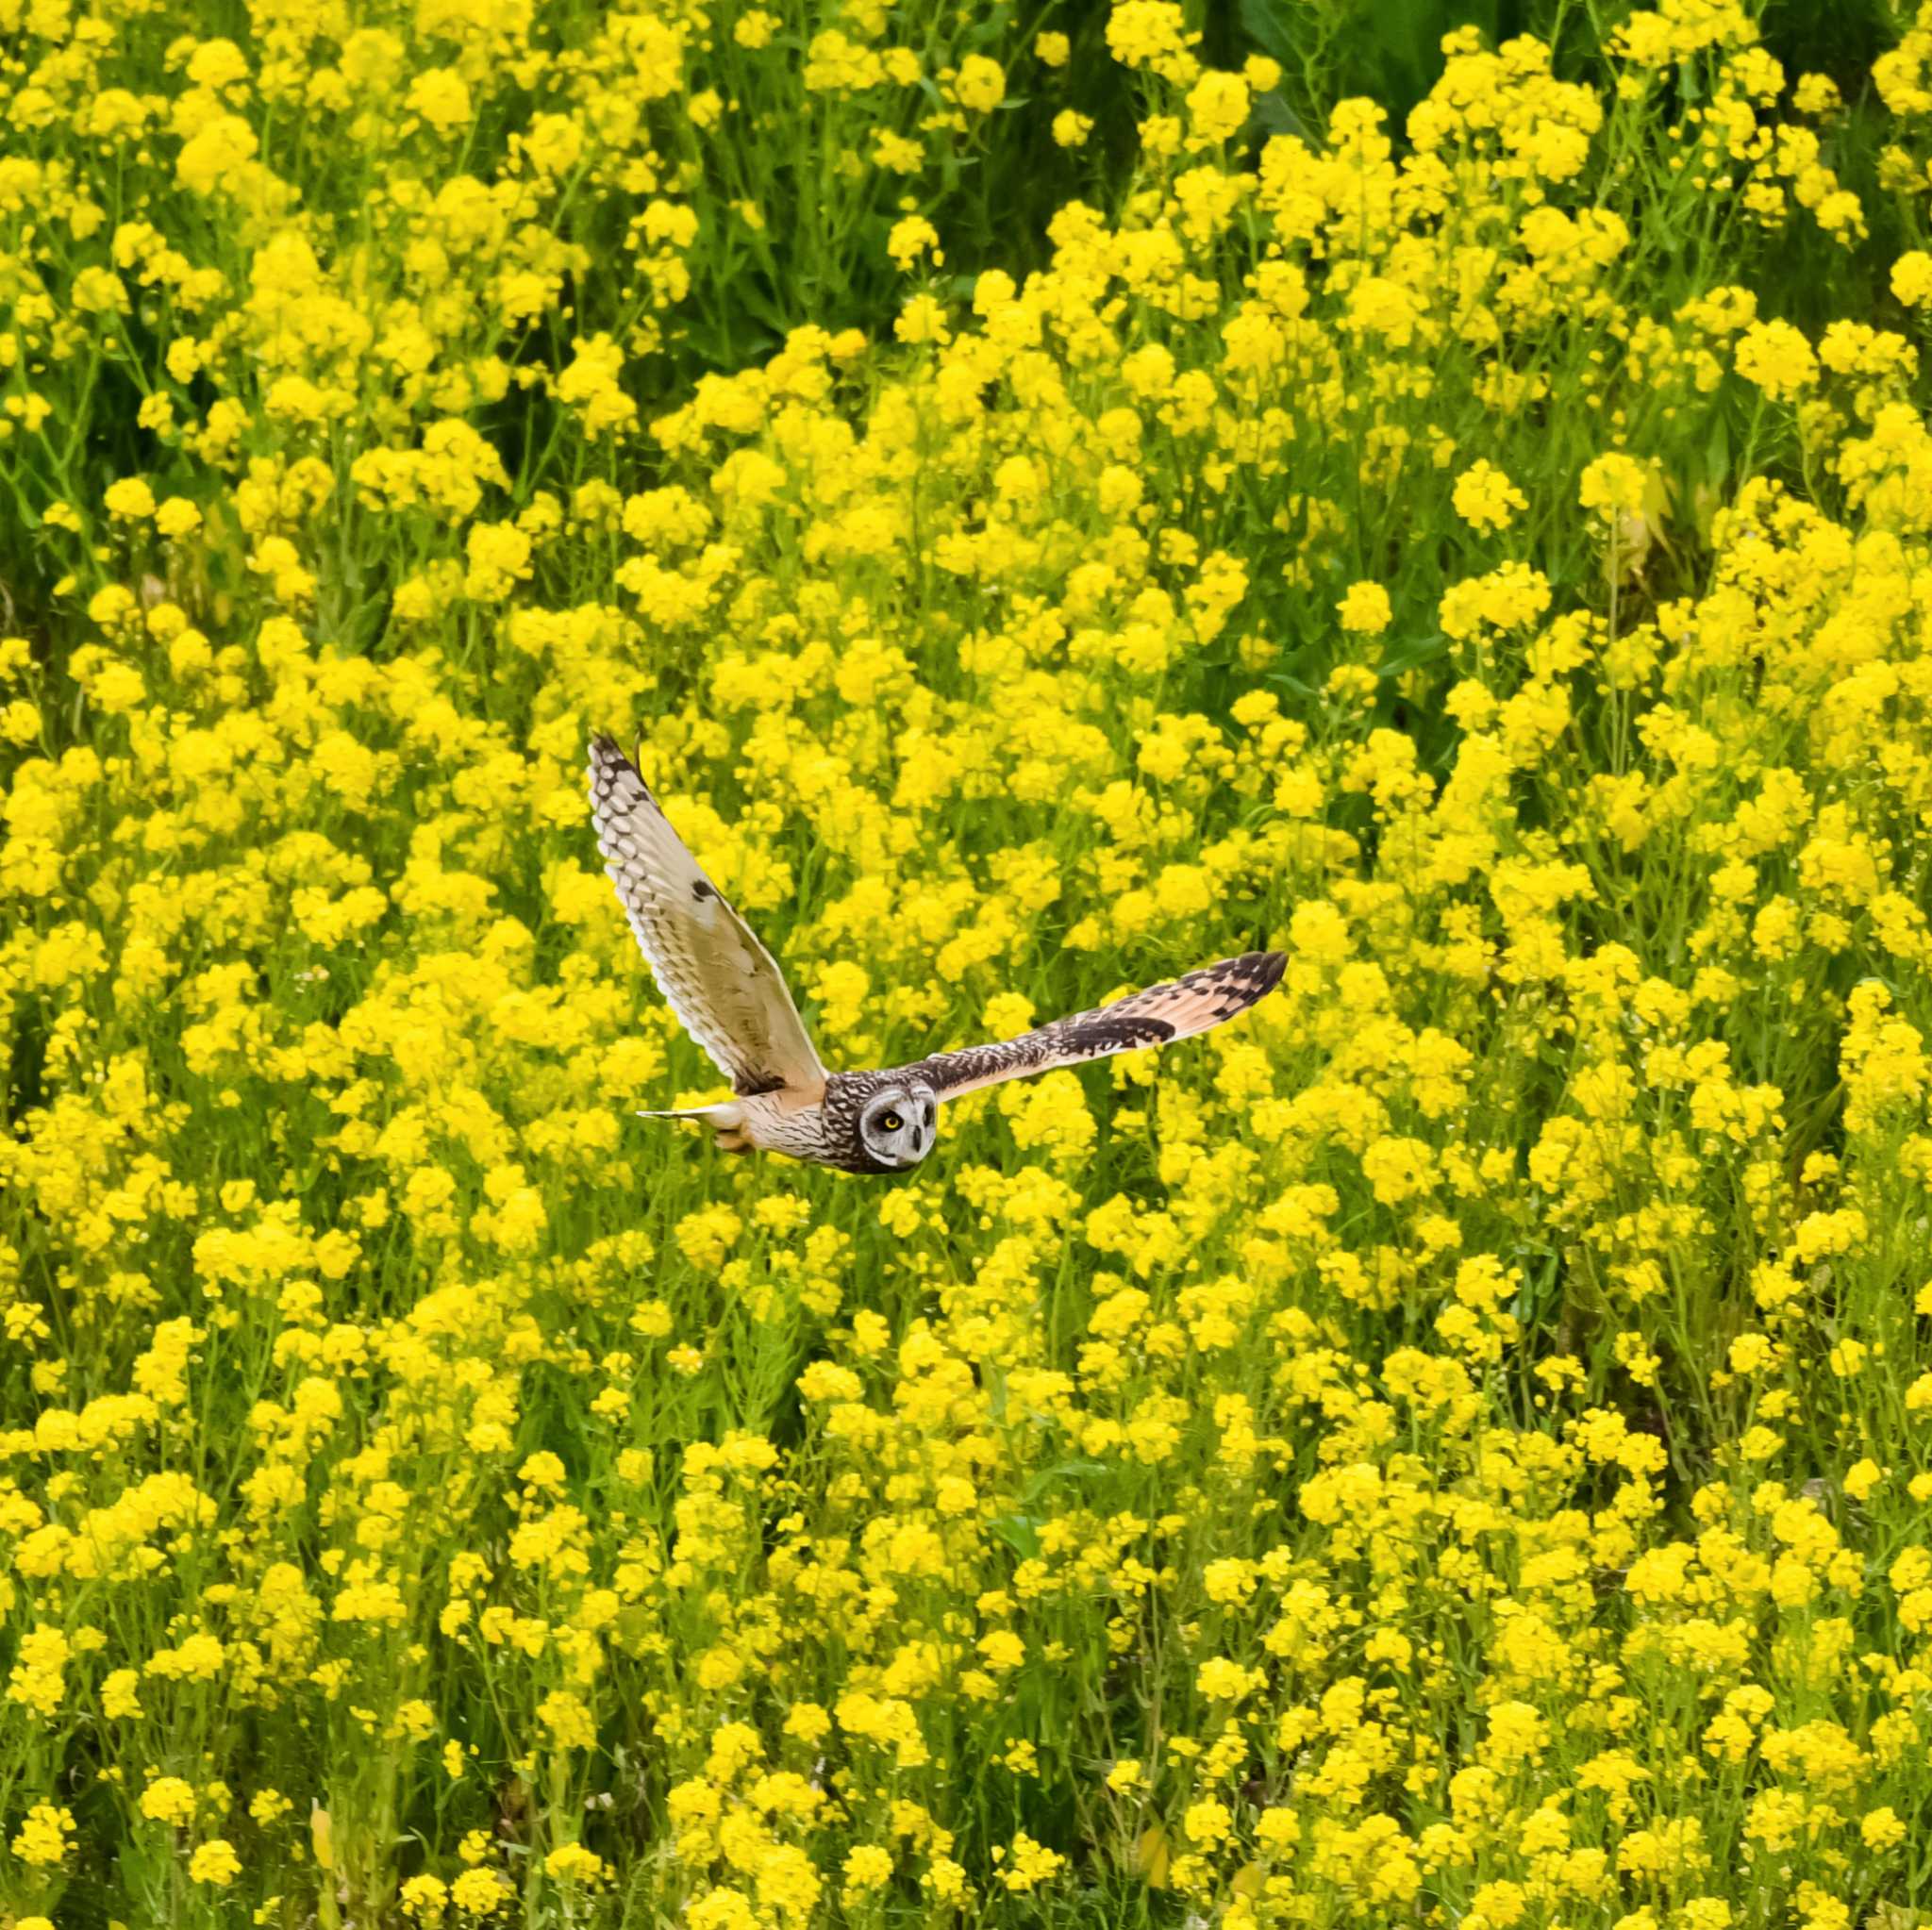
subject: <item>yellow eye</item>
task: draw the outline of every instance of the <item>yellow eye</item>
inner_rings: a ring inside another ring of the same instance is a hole
[[[882,1116],[880,1123],[888,1132],[895,1132],[901,1129],[904,1122],[896,1112],[888,1112]]]

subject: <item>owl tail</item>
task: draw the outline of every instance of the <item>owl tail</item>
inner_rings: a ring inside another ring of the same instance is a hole
[[[728,1101],[694,1108],[637,1111],[636,1116],[648,1119],[687,1120],[705,1123],[712,1127],[722,1147],[734,1151],[748,1150],[749,1143],[742,1136],[744,1114],[742,1106],[737,1101]]]

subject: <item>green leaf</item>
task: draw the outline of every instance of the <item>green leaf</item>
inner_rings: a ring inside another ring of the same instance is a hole
[[[1239,0],[1238,20],[1241,32],[1265,53],[1283,64],[1298,63],[1298,51],[1286,21],[1273,0]]]
[[[1256,96],[1252,104],[1252,119],[1269,136],[1292,136],[1311,146],[1315,144],[1316,137],[1277,89]]]
[[[1015,1513],[998,1518],[990,1524],[991,1532],[1024,1560],[1039,1558],[1041,1546],[1039,1531],[1039,1522],[1033,1516]]]

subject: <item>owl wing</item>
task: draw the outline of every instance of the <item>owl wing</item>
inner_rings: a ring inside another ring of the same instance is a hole
[[[774,958],[753,931],[707,877],[635,768],[611,738],[600,734],[591,740],[589,769],[591,812],[606,870],[658,985],[682,1025],[743,1097],[791,1089],[814,1100],[822,1096],[827,1077]]]
[[[1154,985],[1103,1007],[1072,1015],[1006,1041],[980,1044],[933,1056],[906,1071],[924,1078],[941,1098],[950,1098],[991,1084],[1107,1056],[1160,1045],[1205,1031],[1246,1010],[1277,986],[1287,961],[1281,952],[1254,952],[1192,971],[1174,981]]]

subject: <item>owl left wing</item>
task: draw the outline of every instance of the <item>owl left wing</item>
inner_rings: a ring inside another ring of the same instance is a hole
[[[751,928],[710,881],[671,824],[635,767],[609,737],[599,734],[590,745],[590,795],[599,847],[625,916],[664,996],[681,1023],[742,1097],[789,1090],[816,1101],[824,1092],[827,1076],[775,962]]]
[[[991,1084],[1107,1056],[1162,1045],[1207,1030],[1253,1007],[1280,982],[1287,959],[1281,952],[1254,952],[1192,971],[1174,981],[1154,985],[1108,1006],[1064,1018],[1009,1040],[976,1045],[933,1056],[904,1071],[923,1078],[941,1098],[950,1098]]]

